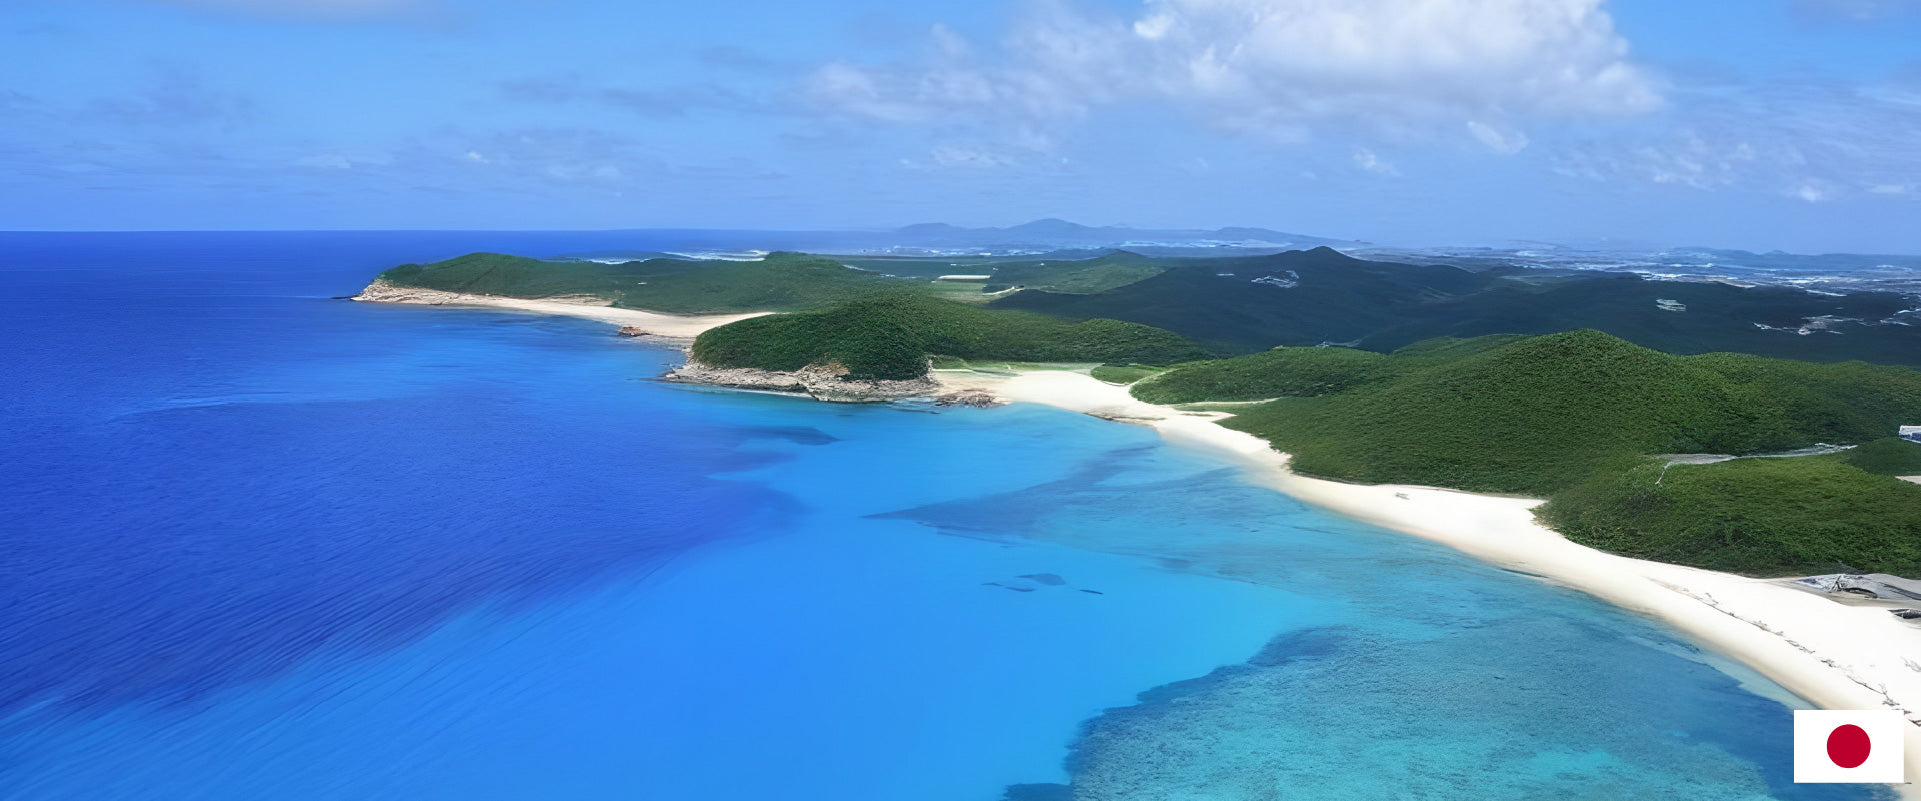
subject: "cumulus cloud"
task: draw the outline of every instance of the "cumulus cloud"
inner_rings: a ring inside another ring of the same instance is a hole
[[[1365,171],[1380,175],[1394,175],[1399,174],[1392,164],[1382,159],[1372,150],[1365,148],[1360,148],[1355,151],[1352,158],[1357,167]]]
[[[1407,138],[1427,137],[1436,126],[1498,152],[1513,153],[1527,145],[1523,125],[1542,119],[1625,116],[1660,108],[1661,85],[1628,57],[1628,44],[1615,30],[1601,0],[1150,0],[1144,13],[1131,18],[1083,12],[1061,3],[1045,4],[1015,27],[995,54],[984,58],[946,28],[936,32],[938,56],[920,66],[867,66],[841,61],[819,68],[807,81],[807,96],[838,113],[894,122],[935,122],[987,117],[1044,124],[1076,119],[1097,106],[1131,100],[1185,105],[1213,125],[1270,138],[1296,141],[1327,125],[1358,126]]]

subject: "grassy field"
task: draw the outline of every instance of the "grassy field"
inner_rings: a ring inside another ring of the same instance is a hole
[[[967,360],[1170,364],[1208,355],[1177,335],[1142,325],[1110,320],[1066,321],[1038,314],[990,310],[905,289],[862,296],[810,311],[749,319],[708,331],[695,340],[693,358],[709,365],[788,371],[819,364],[841,364],[856,378],[904,379],[924,376],[930,356],[947,356]]]
[[[706,261],[659,259],[613,264],[582,261],[546,261],[502,254],[478,253],[426,265],[410,264],[391,269],[379,276],[393,284],[457,292],[531,298],[584,294],[612,302],[614,306],[678,313],[697,313],[805,309],[880,287],[906,284],[905,279],[893,279],[848,268],[835,259],[792,253],[774,253],[759,261]]]

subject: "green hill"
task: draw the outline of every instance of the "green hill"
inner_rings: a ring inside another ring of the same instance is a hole
[[[904,379],[924,376],[928,357],[935,355],[1013,361],[1114,362],[1162,365],[1205,357],[1206,353],[1177,335],[1147,326],[1111,320],[1066,321],[1038,314],[991,310],[903,289],[863,296],[814,310],[748,319],[710,330],[694,341],[692,357],[707,365],[791,371],[810,365],[838,363],[856,378]]]
[[[988,293],[1019,287],[1075,295],[1090,294],[1111,290],[1156,276],[1166,269],[1147,257],[1127,252],[1115,252],[1089,259],[1051,259],[1012,262],[995,265],[991,279],[984,288]]]
[[[1649,280],[1636,275],[1513,268],[1473,271],[1442,265],[1417,265],[1356,259],[1326,248],[1264,256],[1208,259],[1153,259],[1158,274],[1118,286],[1080,292],[1024,291],[993,300],[992,307],[1036,311],[1071,318],[1101,317],[1132,321],[1167,329],[1226,353],[1249,353],[1278,345],[1303,346],[1337,342],[1382,353],[1435,337],[1471,338],[1494,334],[1544,334],[1588,327],[1669,353],[1733,352],[1826,362],[1851,360],[1921,366],[1921,327],[1883,323],[1913,305],[1912,299],[1893,292],[1864,292],[1835,296],[1782,287],[1740,287],[1722,283]]]
[[[1578,542],[1625,555],[1740,573],[1763,575],[1800,575],[1836,572],[1882,572],[1910,576],[1921,575],[1921,486],[1854,468],[1842,455],[1814,457],[1747,459],[1704,465],[1675,465],[1669,468],[1654,459],[1628,470],[1605,471],[1554,496],[1538,513],[1543,521]]]
[[[1451,267],[1397,264],[1357,260],[1325,247],[1257,257],[1155,260],[1164,270],[1144,279],[1089,294],[1026,290],[994,301],[992,307],[1036,311],[1072,318],[1107,317],[1166,328],[1225,352],[1249,352],[1277,345],[1306,345],[1357,340],[1404,321],[1407,307],[1481,290],[1492,279]]]
[[[1921,487],[1874,474],[1913,466],[1919,446],[1886,438],[1899,424],[1921,418],[1921,371],[1855,362],[1827,365],[1734,354],[1679,356],[1654,351],[1599,332],[1586,330],[1549,335],[1427,342],[1387,355],[1291,347],[1233,359],[1179,366],[1134,385],[1143,399],[1195,401],[1282,396],[1223,422],[1271,441],[1303,474],[1373,483],[1409,483],[1549,497],[1541,518],[1575,540],[1622,553],[1721,569],[1771,574],[1835,566],[1914,573],[1921,544]],[[1795,449],[1821,443],[1868,445],[1835,456],[1739,460],[1704,466],[1668,465],[1650,455],[1669,453],[1751,454]]]
[[[792,253],[774,253],[759,261],[706,261],[663,258],[613,264],[585,261],[549,261],[492,253],[477,253],[430,264],[409,264],[390,269],[378,277],[396,285],[457,292],[527,298],[585,295],[607,300],[620,307],[680,313],[695,313],[803,309],[900,282],[847,267],[835,259]]]
[[[1398,377],[1414,367],[1457,358],[1520,339],[1514,336],[1490,336],[1467,340],[1439,339],[1402,349],[1391,357],[1379,353],[1343,347],[1281,347],[1241,357],[1182,364],[1143,380],[1131,390],[1136,397],[1152,403],[1171,404],[1216,401],[1250,401],[1286,397],[1312,397],[1345,391],[1359,386]]]
[[[1252,409],[1227,424],[1263,436],[1293,455],[1303,473],[1368,482],[1412,482],[1480,491],[1547,494],[1574,484],[1611,459],[1657,453],[1748,453],[1792,449],[1823,442],[1846,444],[1878,439],[1921,410],[1921,370],[1851,363],[1823,365],[1730,354],[1674,357],[1592,330],[1517,339],[1490,348],[1456,347],[1451,352],[1416,349],[1356,374],[1356,384],[1342,391],[1284,399]],[[1179,369],[1137,387],[1141,394],[1183,391]],[[1240,359],[1276,358],[1262,353]]]

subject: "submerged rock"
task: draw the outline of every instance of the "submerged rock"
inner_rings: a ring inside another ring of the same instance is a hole
[[[988,408],[1003,405],[1007,402],[989,392],[978,389],[962,389],[943,394],[934,398],[934,405],[948,407],[954,406],[976,408]]]

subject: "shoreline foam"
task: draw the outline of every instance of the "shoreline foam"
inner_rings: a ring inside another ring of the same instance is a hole
[[[1080,372],[1050,370],[994,375],[965,370],[940,370],[934,377],[952,390],[984,390],[1010,401],[1039,403],[1108,419],[1151,426],[1168,441],[1220,454],[1242,465],[1253,480],[1297,499],[1355,519],[1445,544],[1479,559],[1590,594],[1620,608],[1660,620],[1700,644],[1744,664],[1815,705],[1828,709],[1896,709],[1921,726],[1921,629],[1875,607],[1849,606],[1772,581],[1613,555],[1571,542],[1533,520],[1532,509],[1543,501],[1408,485],[1361,485],[1300,476],[1287,468],[1288,457],[1257,437],[1215,424],[1226,414],[1186,412],[1133,399],[1125,387],[1107,384]],[[1910,783],[1921,775],[1921,734],[1910,732],[1905,744]],[[1903,798],[1921,799],[1921,789],[1912,784],[1895,786]]]

